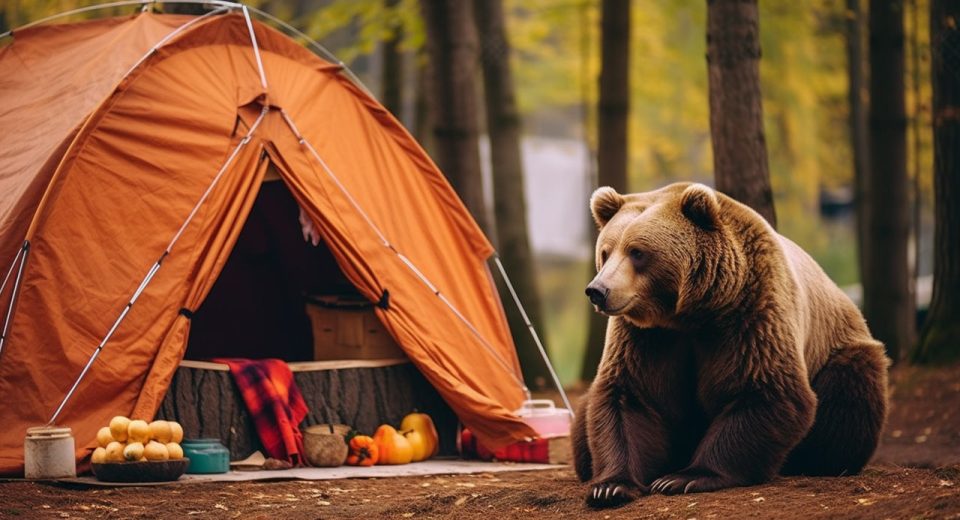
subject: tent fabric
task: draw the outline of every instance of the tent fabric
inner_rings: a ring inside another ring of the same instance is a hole
[[[514,413],[524,396],[516,381],[518,361],[498,296],[484,262],[493,249],[441,173],[401,125],[380,105],[332,66],[266,25],[254,24],[268,88],[263,87],[245,19],[236,13],[200,19],[140,61],[153,45],[192,18],[144,12],[136,16],[70,24],[39,26],[13,34],[13,42],[0,49],[0,126],[11,130],[0,133],[0,256],[4,271],[26,238],[32,244],[9,332],[0,355],[0,425],[0,475],[22,472],[24,432],[30,426],[45,424],[146,275],[196,207],[195,214],[56,422],[73,428],[79,460],[94,446],[95,432],[117,413],[152,419],[185,351],[190,324],[187,315],[202,303],[226,261],[254,201],[268,163],[273,163],[295,198],[320,229],[343,274],[372,302],[389,292],[389,307],[376,313],[413,362],[468,427],[488,446],[496,447],[535,435]],[[406,256],[474,328],[473,332],[395,253]],[[207,199],[197,204],[216,178]]]

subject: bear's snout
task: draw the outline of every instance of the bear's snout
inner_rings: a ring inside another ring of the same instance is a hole
[[[586,296],[590,299],[591,303],[597,307],[601,311],[605,310],[606,301],[610,290],[595,280],[588,285],[585,291]]]

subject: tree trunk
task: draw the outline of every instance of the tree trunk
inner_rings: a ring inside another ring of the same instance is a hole
[[[383,54],[382,69],[382,103],[398,120],[403,121],[402,115],[403,111],[403,100],[402,96],[404,80],[403,55],[400,49],[400,44],[403,38],[403,26],[399,24],[390,28],[392,33],[384,40],[382,50]],[[385,0],[384,4],[387,11],[395,9],[400,0]]]
[[[415,80],[415,91],[413,133],[418,142],[432,157],[436,156],[435,147],[431,130],[433,118],[429,101],[431,72],[429,60],[424,51],[420,50],[416,53]]]
[[[163,4],[163,12],[168,14],[204,15],[212,9],[203,4],[198,3],[196,4],[190,4],[184,3],[182,4]]]
[[[707,33],[707,51],[710,118],[715,180],[717,189],[756,210],[772,225],[776,225],[764,132],[759,73],[760,50],[758,0],[708,0]]]
[[[437,164],[447,177],[475,219],[488,236],[492,236],[484,202],[478,144],[478,101],[476,91],[478,47],[471,0],[421,0],[420,4],[427,32],[427,45],[431,76],[429,101],[432,107]]]
[[[865,44],[865,21],[862,0],[847,0],[846,37],[848,78],[849,82],[848,94],[850,134],[850,140],[854,166],[854,187],[858,265],[861,280],[868,278],[869,264],[866,252],[869,251],[867,225],[870,220],[869,193],[869,139],[867,119],[868,101],[866,95]]]
[[[908,242],[910,227],[908,196],[910,187],[906,170],[906,125],[904,77],[904,14],[902,0],[872,0],[870,4],[870,162],[872,173],[867,194],[869,208],[873,208],[867,221],[868,247],[864,252],[869,266],[863,281],[863,307],[865,316],[874,336],[886,345],[888,354],[895,363],[913,343],[915,327],[915,306],[910,289],[911,272],[908,267]]]
[[[521,128],[510,64],[510,47],[506,35],[502,0],[485,0],[475,3],[476,20],[480,38],[487,124],[490,141],[494,202],[494,210],[498,247],[504,268],[510,276],[520,301],[524,304],[529,320],[537,332],[543,333],[542,309],[533,266],[533,258],[529,241],[521,149]],[[509,295],[508,288],[501,283],[499,289],[504,301],[505,310],[516,346],[525,381],[531,389],[543,389],[549,382],[549,374],[522,316]]]
[[[914,353],[914,360],[923,363],[942,363],[960,358],[960,256],[960,58],[960,31],[957,24],[960,19],[960,3],[949,0],[933,0],[930,9],[930,19],[933,89],[935,242],[933,289],[932,298],[918,347]]]
[[[627,129],[629,107],[630,0],[603,0],[601,19],[601,71],[599,83],[598,138],[598,185],[612,187],[622,193],[627,192],[627,168],[628,152]],[[580,377],[587,382],[594,378],[602,354],[608,318],[591,311],[585,354]],[[596,271],[591,267],[591,278]],[[594,242],[597,236],[593,233]]]

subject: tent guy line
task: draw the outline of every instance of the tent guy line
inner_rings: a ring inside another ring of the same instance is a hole
[[[92,354],[78,377],[50,419],[48,425],[54,424],[65,406],[72,396],[105,346],[160,268],[163,261],[171,252],[174,246],[197,213],[241,150],[248,144],[259,125],[269,111],[269,107],[264,106],[260,114],[246,134],[237,145],[199,199],[181,226],[160,256],[150,269],[110,329]]]
[[[558,390],[566,408],[568,409],[572,418],[575,414],[574,410],[559,380],[559,378],[554,368],[550,362],[547,354],[538,334],[533,326],[507,273],[500,259],[499,255],[495,253],[493,258],[498,270],[507,286],[516,305],[539,351],[545,362],[554,384]]]

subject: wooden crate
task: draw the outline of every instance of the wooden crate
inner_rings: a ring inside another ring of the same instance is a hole
[[[350,359],[391,359],[406,358],[405,354],[377,317],[372,307],[320,305],[308,302],[305,307],[312,326],[314,349],[314,359],[320,361]]]

